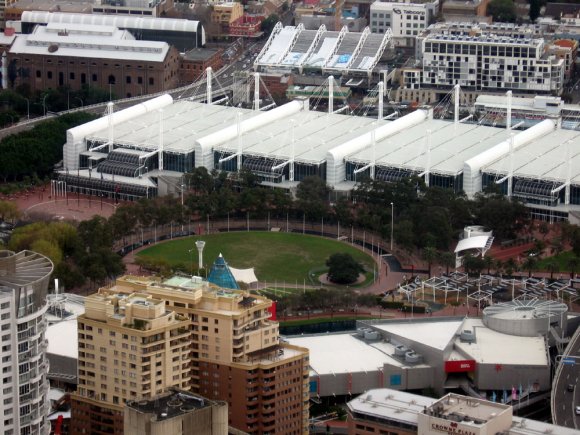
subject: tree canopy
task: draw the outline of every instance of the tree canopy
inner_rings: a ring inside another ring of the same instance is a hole
[[[499,22],[515,22],[517,17],[515,4],[513,0],[491,0],[488,6],[487,11],[488,15],[492,16],[494,21]]]
[[[334,253],[327,259],[326,264],[329,268],[327,277],[330,281],[339,284],[350,284],[356,282],[360,273],[364,272],[364,268],[348,253]]]

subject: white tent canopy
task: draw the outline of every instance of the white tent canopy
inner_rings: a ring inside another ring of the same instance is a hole
[[[460,240],[457,245],[454,252],[457,253],[467,250],[472,249],[484,249],[488,243],[489,239],[493,237],[487,236],[475,236]]]
[[[245,269],[236,269],[230,266],[229,267],[231,272],[237,282],[243,282],[247,284],[250,284],[258,281],[253,268]]]

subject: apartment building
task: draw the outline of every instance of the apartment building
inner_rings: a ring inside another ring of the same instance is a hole
[[[46,299],[50,277],[53,270],[53,264],[47,257],[31,251],[14,252],[0,249],[0,366],[1,374],[0,427],[3,435],[27,435],[31,434],[48,435],[50,431],[50,424],[47,419],[50,404],[47,398],[49,387],[47,378],[48,364],[45,354],[47,346],[45,335],[47,324],[45,317],[47,309]]]
[[[392,31],[394,44],[398,46],[413,47],[417,36],[433,22],[439,10],[439,0],[391,0],[387,1],[377,1],[372,4],[370,8],[370,28],[373,33],[384,34],[389,27]]]
[[[560,94],[563,88],[564,78],[564,60],[556,58],[556,56],[544,54],[544,41],[540,39],[524,39],[491,35],[479,37],[452,35],[432,35],[422,40],[422,64],[423,70],[421,82],[423,86],[442,87],[450,88],[456,84],[474,90],[509,90],[526,93],[547,93]]]
[[[244,15],[243,4],[236,2],[224,2],[222,3],[214,4],[212,13],[211,14],[211,22],[217,24],[221,33],[225,34],[229,33],[229,27]]]
[[[165,281],[149,277],[125,276],[117,280],[114,286],[99,291],[95,298],[131,297],[135,293],[159,302],[175,318],[182,316],[191,322],[191,335],[183,338],[189,340],[188,365],[180,375],[189,374],[188,384],[181,387],[213,400],[222,400],[228,403],[229,425],[248,433],[300,434],[308,431],[308,409],[309,391],[308,350],[279,342],[278,323],[270,320],[272,300],[236,290],[223,289],[210,285],[199,278],[174,277]],[[171,385],[175,371],[170,364],[157,366],[165,382],[140,392],[138,387],[149,372],[135,372],[135,386],[127,385],[124,396],[108,388],[106,392],[98,388],[99,376],[111,377],[110,371],[116,367],[109,362],[101,368],[108,369],[108,374],[91,369],[95,376],[83,378],[94,383],[95,396],[89,398],[91,389],[80,384],[82,378],[79,372],[79,390],[77,402],[83,402],[82,420],[97,422],[104,416],[97,408],[111,409],[117,413],[106,418],[113,418],[122,427],[121,405],[123,400],[131,400],[156,394],[158,389]],[[81,353],[88,353],[81,346],[91,345],[92,358],[84,360],[95,365],[104,364],[111,356],[106,343],[92,344],[96,336],[95,329],[100,327],[106,336],[105,327],[96,322],[86,323],[89,316],[89,303],[86,315],[79,319],[79,371],[81,367]],[[81,340],[81,322],[92,328],[88,342]],[[115,319],[113,308],[107,308],[111,321]],[[119,382],[131,382],[131,378],[118,377]],[[73,401],[73,417],[78,415]],[[115,320],[121,326],[129,321]],[[111,401],[117,395],[118,404]],[[141,355],[138,348],[133,354]],[[167,331],[163,340],[168,341]],[[139,364],[150,366],[147,361]],[[165,374],[167,367],[172,373]]]
[[[122,434],[124,425],[123,408],[126,401],[151,397],[173,386],[188,389],[191,382],[191,358],[192,346],[191,323],[187,317],[166,309],[166,302],[148,295],[135,292],[124,294],[107,289],[103,289],[85,299],[85,314],[78,317],[78,388],[72,399],[71,433]]]

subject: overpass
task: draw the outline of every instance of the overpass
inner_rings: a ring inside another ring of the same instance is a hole
[[[580,393],[579,389],[580,367],[580,328],[577,328],[573,336],[563,354],[558,356],[557,361],[558,364],[552,385],[551,408],[552,418],[554,425],[563,426],[576,429],[580,429],[580,415],[575,414],[575,407],[580,405]],[[572,386],[573,391],[568,387]]]

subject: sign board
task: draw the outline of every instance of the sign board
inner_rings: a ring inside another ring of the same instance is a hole
[[[573,358],[562,358],[561,361],[562,364],[567,365],[575,365],[575,359]]]
[[[475,371],[476,367],[476,360],[452,360],[445,362],[445,373],[453,373],[470,372]]]

